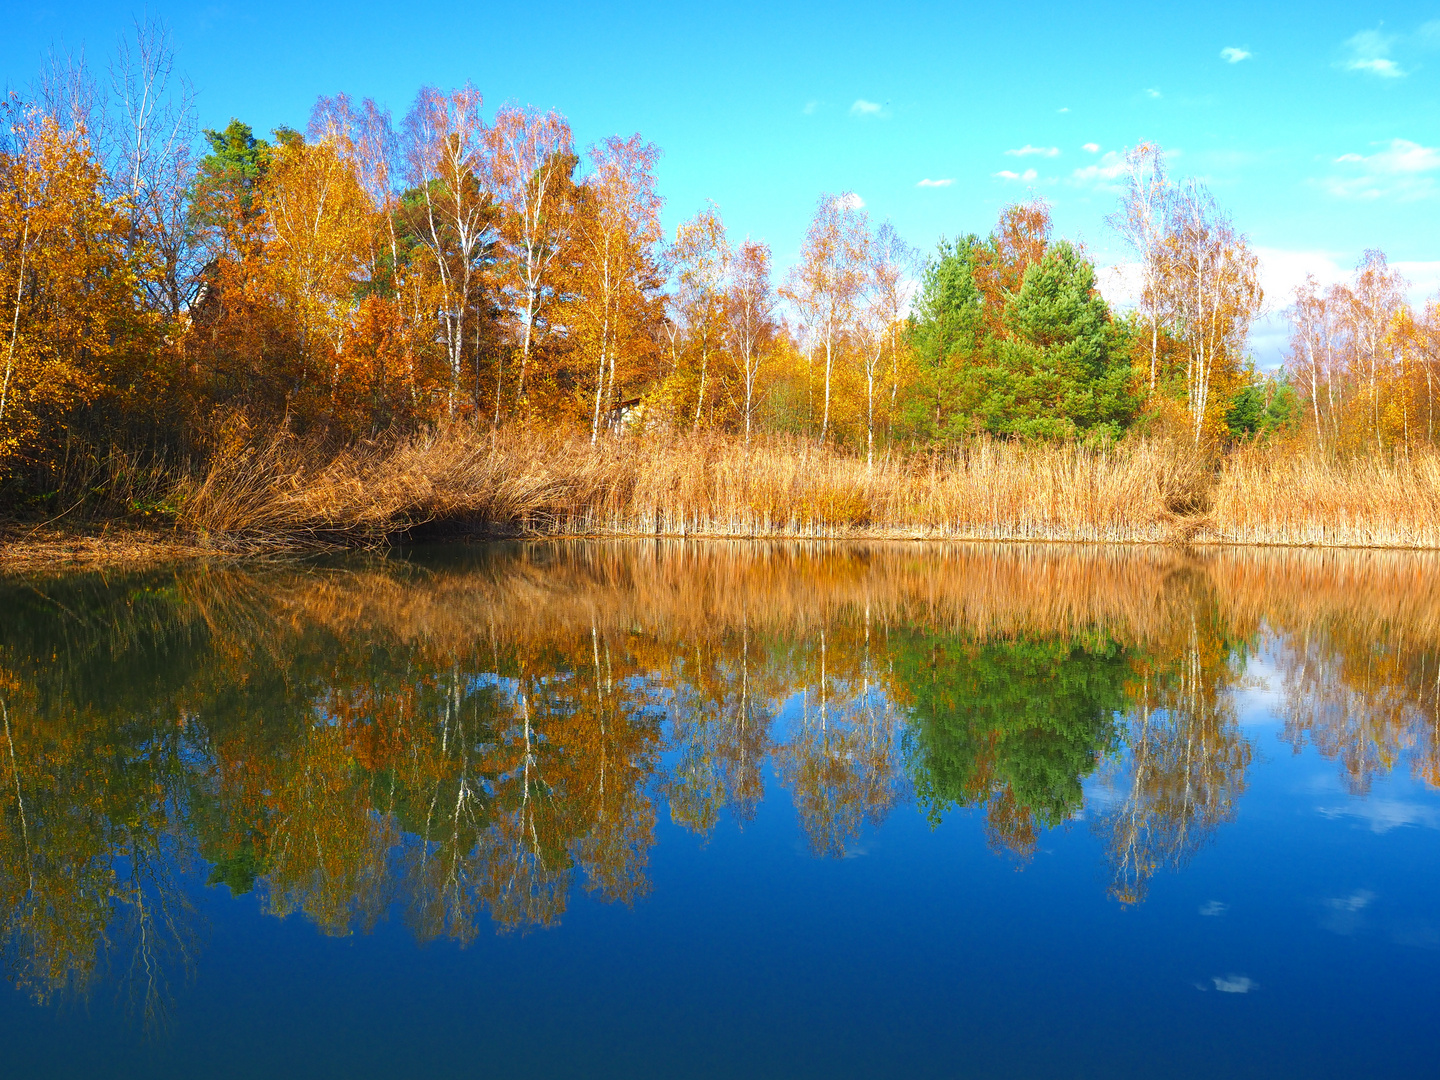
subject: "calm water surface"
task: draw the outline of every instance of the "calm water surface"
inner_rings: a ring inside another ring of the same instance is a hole
[[[1431,555],[1003,547],[827,547],[635,543],[494,546],[283,567],[215,567],[0,581],[0,935],[8,984],[0,993],[0,1075],[22,1077],[816,1076],[1327,1077],[1432,1075],[1440,1042],[1440,561]]]

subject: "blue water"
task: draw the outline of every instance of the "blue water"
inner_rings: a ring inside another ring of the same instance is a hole
[[[1030,859],[994,847],[981,808],[950,806],[932,827],[903,775],[884,819],[846,839],[843,857],[817,857],[772,757],[763,770],[764,796],[747,822],[726,808],[705,836],[673,823],[659,791],[646,894],[631,905],[604,902],[574,882],[557,925],[499,933],[486,920],[470,942],[416,941],[396,902],[371,930],[327,936],[304,913],[269,913],[264,880],[240,895],[208,882],[211,866],[181,839],[171,849],[195,933],[191,967],[169,960],[162,1016],[148,1021],[124,987],[131,954],[118,946],[91,984],[37,1001],[25,988],[0,993],[1,1074],[19,1077],[389,1077],[512,1074],[597,1077],[1020,1076],[1051,1077],[1420,1076],[1434,1071],[1440,970],[1440,795],[1400,760],[1372,776],[1368,792],[1356,793],[1335,759],[1282,739],[1285,694],[1274,664],[1284,636],[1267,628],[1244,648],[1249,681],[1227,691],[1240,732],[1254,750],[1234,810],[1176,865],[1158,868],[1135,904],[1113,898],[1105,842],[1094,825],[1124,785],[1125,745],[1083,782],[1084,804],[1062,824],[1042,831]],[[792,694],[776,702],[770,737],[779,744],[805,722],[810,702]],[[666,744],[658,772],[675,767],[680,751]],[[11,973],[27,959],[11,945]]]

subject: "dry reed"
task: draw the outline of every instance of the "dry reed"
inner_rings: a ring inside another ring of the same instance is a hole
[[[245,546],[292,542],[374,542],[436,524],[501,535],[674,536],[835,538],[854,537],[1156,541],[1172,539],[1203,490],[1204,476],[1180,454],[1160,443],[1140,441],[1104,448],[1051,447],[977,441],[945,453],[888,453],[869,467],[863,458],[800,440],[770,439],[749,450],[725,437],[629,439],[592,446],[584,439],[470,431],[457,427],[386,445],[370,444],[320,458],[313,447],[283,434],[218,459],[204,480],[183,493],[182,526]]]
[[[1148,543],[1249,543],[1282,545],[1440,547],[1440,455],[1329,463],[1283,448],[1245,449],[1210,463],[1182,446],[1139,438],[1108,446],[1034,445],[979,439],[945,451],[891,451],[870,465],[860,456],[793,438],[764,439],[748,451],[736,440],[714,434],[687,439],[660,435],[601,441],[511,431],[498,433],[456,426],[401,440],[360,445],[330,455],[283,433],[219,458],[202,481],[181,493],[180,525],[226,547],[259,548],[279,545],[380,544],[397,537],[444,530],[506,536],[963,539]]]

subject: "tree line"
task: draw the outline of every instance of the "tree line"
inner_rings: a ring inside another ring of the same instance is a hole
[[[8,500],[46,494],[76,461],[112,450],[173,462],[205,460],[248,431],[282,426],[338,444],[450,422],[572,430],[594,443],[625,429],[720,430],[744,441],[783,433],[862,451],[953,443],[978,434],[1023,440],[1114,439],[1135,431],[1179,438],[1198,450],[1257,435],[1292,436],[1334,453],[1405,448],[1434,439],[1436,304],[1414,312],[1382,254],[1368,253],[1352,285],[1302,288],[1292,307],[1293,347],[1281,373],[1261,377],[1249,362],[1247,335],[1264,302],[1255,251],[1201,183],[1171,181],[1161,149],[1147,143],[1129,151],[1115,227],[1134,248],[1141,281],[1135,310],[1117,314],[1097,291],[1095,266],[1081,245],[1054,237],[1048,206],[1037,199],[1005,207],[990,234],[946,238],[924,259],[850,191],[819,196],[796,265],[781,273],[764,241],[734,237],[713,203],[665,235],[655,174],[660,151],[637,134],[579,147],[561,114],[505,102],[488,115],[475,88],[422,88],[403,117],[343,94],[319,98],[303,131],[282,126],[264,138],[238,119],[219,130],[196,131],[193,91],[179,75],[164,27],[139,23],[100,79],[73,62],[53,60],[29,93],[6,98],[0,156],[0,290],[5,318],[0,388],[0,479]]]

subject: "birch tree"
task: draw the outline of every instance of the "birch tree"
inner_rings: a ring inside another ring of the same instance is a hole
[[[824,392],[823,415],[818,441],[823,444],[829,432],[834,366],[853,328],[864,279],[863,261],[867,220],[861,200],[851,191],[836,195],[826,194],[819,199],[802,247],[800,263],[792,269],[783,294],[794,304],[805,326],[810,351],[824,353]]]
[[[54,118],[13,98],[0,111],[4,119],[7,149],[0,152],[0,295],[4,302],[3,365],[0,369],[0,471],[20,460],[39,460],[65,430],[64,419],[70,410],[96,399],[109,383],[110,365],[144,323],[144,314],[136,312],[134,270],[124,251],[124,207],[105,195],[103,172],[81,130],[65,130]]]
[[[125,199],[129,213],[128,250],[148,264],[141,278],[149,303],[171,318],[178,317],[195,296],[200,270],[189,202],[196,175],[196,163],[190,149],[196,135],[194,91],[188,79],[175,73],[175,56],[169,32],[159,21],[136,20],[132,34],[122,38],[109,71],[113,106],[110,184]]]
[[[892,374],[891,406],[898,388],[900,342],[909,286],[908,273],[914,264],[914,252],[899,236],[891,222],[886,221],[871,235],[864,238],[863,297],[858,320],[859,336],[864,348],[863,357],[866,381],[867,468],[873,468],[876,380],[888,355]]]
[[[655,190],[654,167],[659,150],[636,135],[625,140],[615,135],[588,150],[592,169],[584,184],[584,210],[579,216],[577,238],[582,246],[579,315],[586,325],[582,340],[594,372],[591,444],[598,441],[604,399],[615,392],[617,360],[623,346],[637,338],[649,322],[649,299],[660,286],[655,249],[661,238],[659,216],[662,200]]]
[[[675,269],[676,290],[674,302],[690,353],[698,359],[697,386],[692,431],[699,429],[704,412],[712,354],[724,344],[725,287],[731,256],[724,225],[717,207],[712,203],[694,217],[678,226],[670,257]]]
[[[415,193],[416,205],[410,214],[411,225],[427,253],[435,284],[436,314],[451,374],[446,411],[452,420],[456,415],[465,355],[467,313],[480,280],[478,261],[492,235],[493,201],[480,182],[485,129],[480,115],[481,93],[469,85],[446,94],[432,87],[422,88],[404,121],[406,178]]]
[[[503,104],[488,135],[489,178],[501,206],[500,234],[505,251],[504,282],[520,324],[520,337],[516,393],[517,401],[525,401],[527,374],[542,308],[553,293],[556,262],[565,256],[570,245],[567,198],[576,161],[569,124],[558,112]],[[502,368],[497,370],[496,423],[499,419]]]
[[[261,199],[268,233],[263,264],[279,305],[297,322],[303,361],[299,376],[302,383],[313,367],[315,378],[328,380],[331,415],[335,412],[340,391],[344,339],[357,306],[356,285],[362,280],[371,234],[372,207],[352,169],[339,148],[330,140],[309,146],[296,134],[276,149]]]
[[[776,299],[771,284],[771,251],[767,244],[747,240],[740,247],[732,264],[726,303],[726,333],[730,355],[738,371],[741,392],[745,445],[748,452],[751,441],[760,369],[776,330],[774,316]]]
[[[1215,405],[1211,393],[1217,381],[1232,378],[1239,370],[1249,329],[1259,312],[1264,295],[1258,280],[1258,259],[1202,184],[1192,180],[1176,192],[1168,211],[1161,287],[1173,308],[1175,334],[1185,353],[1187,406],[1193,444],[1199,446]]]
[[[1392,325],[1404,307],[1404,298],[1408,283],[1399,272],[1391,269],[1382,250],[1371,249],[1365,251],[1357,268],[1353,283],[1347,291],[1343,314],[1353,351],[1354,369],[1364,373],[1375,450],[1384,451],[1384,438],[1382,433],[1381,382],[1401,357],[1390,332]]]
[[[1123,236],[1138,257],[1141,280],[1140,308],[1149,323],[1150,333],[1149,367],[1149,392],[1153,394],[1156,386],[1159,349],[1159,333],[1164,306],[1162,257],[1166,210],[1171,192],[1163,149],[1154,143],[1143,142],[1126,151],[1121,207],[1106,221]]]
[[[1286,362],[1287,369],[1293,373],[1310,405],[1318,448],[1323,454],[1328,440],[1333,445],[1336,424],[1334,384],[1335,367],[1334,348],[1335,338],[1334,305],[1328,302],[1313,275],[1307,275],[1305,282],[1296,288],[1294,301],[1288,313],[1291,331],[1289,355]],[[1328,403],[1327,416],[1322,417],[1322,403]]]

